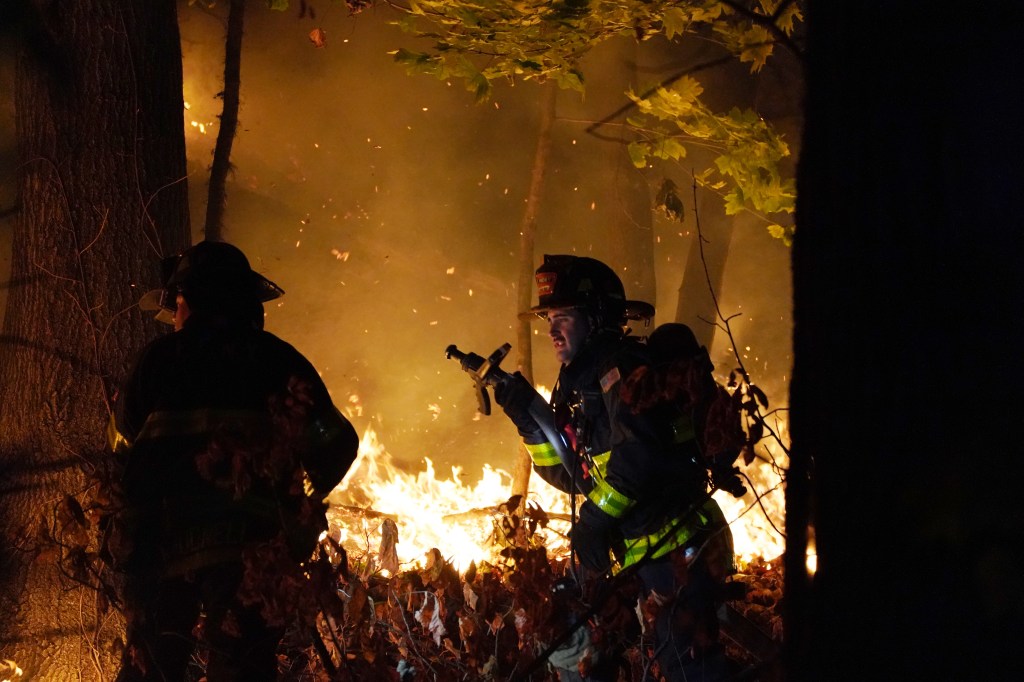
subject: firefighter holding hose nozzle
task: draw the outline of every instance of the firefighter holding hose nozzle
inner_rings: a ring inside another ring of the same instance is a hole
[[[651,320],[655,311],[649,303],[627,300],[621,280],[609,266],[593,258],[547,254],[535,274],[540,301],[528,312],[546,321],[560,371],[549,402],[554,425],[575,459],[568,463],[528,409],[537,394],[519,372],[495,385],[495,399],[520,432],[538,475],[561,490],[585,495],[570,534],[573,555],[580,561],[584,595],[610,580],[604,576],[629,571],[642,583],[641,610],[652,634],[661,673],[667,680],[695,682],[724,679],[733,672],[719,642],[716,613],[725,579],[734,572],[731,535],[718,504],[709,496],[717,486],[741,496],[743,489],[731,466],[743,441],[739,421],[720,417],[724,390],[714,381],[705,349],[698,347],[686,325],[662,325],[651,335],[650,343],[629,334],[628,320]],[[614,650],[581,676],[571,655],[587,648],[577,635],[551,657],[563,681],[618,679]]]

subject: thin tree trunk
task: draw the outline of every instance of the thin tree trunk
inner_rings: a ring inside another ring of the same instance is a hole
[[[616,115],[604,117],[601,122],[610,126],[595,136],[608,141],[605,152],[606,163],[611,170],[609,193],[615,199],[603,208],[610,213],[608,244],[612,246],[610,264],[623,281],[627,298],[642,300],[657,306],[657,294],[654,255],[655,247],[653,206],[647,179],[643,172],[634,166],[625,148],[631,140],[629,128],[623,125],[628,110],[620,107]],[[601,74],[611,103],[622,101],[624,91],[636,91],[640,88],[637,75],[638,43],[630,39],[614,42],[615,48]],[[592,124],[586,131],[593,133],[598,130],[597,124]]]
[[[52,681],[110,679],[116,665],[113,642],[120,634],[119,620],[93,589],[83,587],[73,576],[96,582],[74,559],[96,551],[93,530],[75,521],[74,505],[61,502],[74,495],[88,508],[92,499],[94,475],[106,460],[104,430],[114,391],[131,358],[157,325],[146,326],[135,304],[142,292],[158,285],[158,257],[185,245],[189,231],[185,161],[181,59],[175,0],[84,0],[74,3],[34,2],[25,21],[28,32],[16,72],[16,119],[21,158],[21,213],[14,229],[10,291],[0,347],[0,614],[0,636],[4,657],[19,663],[27,679]]]
[[[711,351],[718,317],[714,296],[720,296],[732,238],[734,217],[725,215],[720,196],[709,192],[699,192],[696,210],[699,216],[689,223],[694,226],[699,218],[700,231],[694,228],[685,271],[680,285],[674,321],[686,324],[693,330],[699,344]]]
[[[210,175],[204,236],[208,240],[220,242],[223,238],[223,221],[226,202],[226,181],[231,168],[230,155],[237,130],[240,101],[240,76],[245,0],[230,0],[225,46],[224,88],[222,95],[223,107]]]
[[[534,261],[534,248],[537,212],[540,203],[551,144],[551,128],[554,120],[557,91],[553,84],[547,84],[543,95],[542,110],[529,191],[520,229],[520,264],[518,280],[517,315],[517,349],[516,362],[518,369],[533,384],[532,365],[532,345],[531,320],[521,315],[531,307],[535,266]],[[532,470],[532,462],[528,452],[520,445],[513,469],[512,493],[525,496],[528,489],[530,475]]]

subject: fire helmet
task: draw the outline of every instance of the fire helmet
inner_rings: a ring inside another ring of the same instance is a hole
[[[184,295],[192,308],[233,306],[254,302],[261,303],[275,299],[285,293],[279,286],[253,270],[243,252],[231,244],[213,241],[202,241],[180,253],[162,259],[160,264],[163,289],[156,292],[149,292],[140,305],[145,309],[159,308],[158,320],[172,322],[178,293]],[[158,300],[153,304],[154,293]]]
[[[593,258],[569,255],[545,255],[543,264],[537,269],[535,275],[539,299],[538,305],[531,308],[529,312],[542,317],[552,308],[582,308],[595,318],[597,327],[621,328],[629,320],[650,320],[654,314],[654,307],[648,303],[626,299],[623,285],[620,279],[609,266]]]

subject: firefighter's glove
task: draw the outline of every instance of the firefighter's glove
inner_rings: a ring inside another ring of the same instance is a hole
[[[712,484],[719,489],[724,490],[737,498],[744,496],[747,490],[740,475],[738,467],[718,466],[711,469]]]
[[[572,549],[585,569],[596,574],[605,574],[611,567],[610,554],[610,539],[608,531],[598,527],[581,519],[572,528],[569,535]]]
[[[506,380],[498,383],[494,388],[494,394],[495,400],[518,429],[521,435],[525,436],[537,433],[540,429],[537,423],[529,413],[529,406],[538,394],[535,390],[520,372],[515,372]]]

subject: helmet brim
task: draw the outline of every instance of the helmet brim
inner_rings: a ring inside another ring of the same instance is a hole
[[[140,299],[138,305],[141,310],[156,313],[154,317],[157,321],[167,324],[174,324],[174,309],[165,305],[168,294],[168,289],[154,289],[146,292]],[[255,271],[251,271],[258,300],[263,303],[279,298],[285,293],[281,287]]]
[[[655,310],[654,306],[644,301],[632,300],[625,300],[625,316],[627,320],[638,321],[649,321],[655,316]],[[525,319],[535,317],[543,318],[550,310],[575,306],[543,305],[539,305],[531,308],[527,311],[519,314],[519,319]]]
[[[278,298],[285,293],[283,289],[275,283],[256,272],[252,271],[255,281],[257,291],[257,295],[260,301],[264,303]]]

